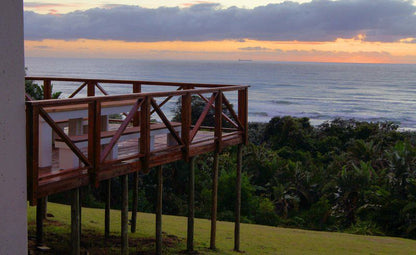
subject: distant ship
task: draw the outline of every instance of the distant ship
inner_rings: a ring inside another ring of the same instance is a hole
[[[239,62],[250,62],[253,60],[249,59],[238,59]]]

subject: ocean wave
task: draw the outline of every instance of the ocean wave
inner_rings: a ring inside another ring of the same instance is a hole
[[[264,117],[268,117],[269,116],[268,113],[264,112],[249,112],[249,115],[260,116]]]
[[[274,104],[283,105],[287,105],[296,104],[296,103],[292,101],[280,100],[272,100],[271,102]]]

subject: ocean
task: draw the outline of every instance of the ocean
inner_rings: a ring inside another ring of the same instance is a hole
[[[289,115],[299,117],[309,117],[313,126],[336,118],[353,119],[365,121],[390,121],[400,124],[401,129],[416,129],[416,65],[382,64],[311,63],[264,62],[250,61],[189,61],[114,59],[74,59],[52,58],[33,58],[27,57],[25,62],[27,76],[40,76],[138,80],[180,82],[235,84],[250,85],[249,92],[249,121],[268,122],[272,117]],[[79,84],[68,84],[54,83],[54,90],[63,92],[63,97],[68,96]],[[106,89],[112,94],[130,93],[131,88],[124,86],[112,86]],[[230,101],[235,104],[236,96],[230,95]],[[173,107],[173,102],[165,107]]]

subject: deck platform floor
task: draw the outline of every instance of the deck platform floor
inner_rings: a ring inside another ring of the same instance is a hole
[[[117,143],[118,147],[118,159],[127,158],[127,157],[137,155],[139,151],[139,138],[122,141]],[[59,166],[59,149],[53,147],[52,156],[52,167],[41,168],[39,177],[41,178],[46,175],[57,172],[61,170]],[[202,145],[210,144],[214,142],[214,132],[206,131],[199,131],[192,142]],[[155,135],[154,145],[153,151],[161,151],[168,148],[167,141],[167,134]],[[81,151],[87,156],[88,156],[87,148],[83,148]]]

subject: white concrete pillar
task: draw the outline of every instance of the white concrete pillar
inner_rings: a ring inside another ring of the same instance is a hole
[[[23,36],[23,0],[1,0],[0,3],[0,208],[1,212],[0,223],[0,254],[28,254],[27,249],[27,219],[26,184],[26,160],[25,137],[24,80],[24,59]]]

